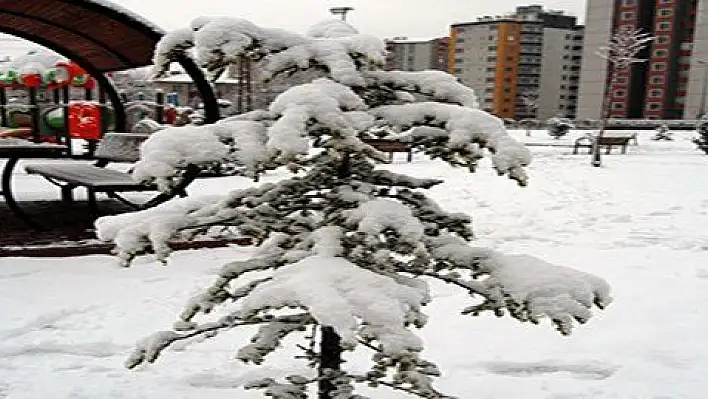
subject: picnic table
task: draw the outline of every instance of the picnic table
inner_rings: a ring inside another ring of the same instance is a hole
[[[10,138],[0,139],[0,159],[7,159],[2,171],[0,189],[0,193],[3,197],[9,209],[19,218],[29,226],[37,228],[38,224],[28,217],[18,205],[14,198],[12,179],[14,170],[16,166],[21,159],[34,158],[59,158],[68,156],[68,147],[65,145],[49,143],[37,143],[22,139]]]

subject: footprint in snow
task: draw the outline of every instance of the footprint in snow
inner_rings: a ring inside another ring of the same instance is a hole
[[[563,363],[550,361],[544,362],[494,362],[484,363],[483,366],[487,371],[496,374],[517,377],[530,377],[541,374],[562,373],[568,373],[573,377],[579,379],[595,379],[597,380],[609,378],[617,371],[618,367],[610,365],[595,362],[583,363]]]

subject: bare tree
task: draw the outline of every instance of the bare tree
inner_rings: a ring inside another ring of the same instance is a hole
[[[605,95],[603,101],[602,118],[600,130],[594,142],[593,150],[592,165],[596,167],[601,166],[601,158],[599,144],[600,138],[602,137],[610,115],[612,91],[608,88],[617,82],[618,73],[627,69],[633,64],[646,61],[646,59],[638,58],[638,55],[655,37],[631,26],[623,26],[611,37],[607,45],[599,48],[596,54],[601,57],[607,60],[609,64],[611,76],[609,87],[605,88]]]
[[[540,94],[538,90],[530,90],[525,92],[520,95],[520,99],[526,110],[527,116],[531,115],[534,116],[530,119],[537,119],[537,111],[539,107],[539,100]],[[531,136],[531,124],[527,117],[525,124],[523,120],[521,125],[524,125],[526,129],[526,135]]]

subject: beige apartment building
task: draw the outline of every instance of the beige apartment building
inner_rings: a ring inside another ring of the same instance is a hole
[[[387,69],[392,70],[414,71],[431,70],[437,70],[448,71],[448,37],[428,39],[414,39],[406,37],[396,37],[385,41],[387,51],[386,64]]]
[[[583,27],[577,24],[576,17],[566,15],[560,11],[548,11],[537,5],[518,7],[512,15],[480,18],[475,22],[453,24],[450,31],[448,71],[477,92],[482,108],[502,118],[521,119],[529,118],[546,119],[556,116],[575,118],[576,114],[579,77],[582,54]]]

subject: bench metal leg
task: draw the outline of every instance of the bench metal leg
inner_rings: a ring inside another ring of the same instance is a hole
[[[13,213],[27,225],[32,228],[39,230],[41,226],[30,218],[18,205],[14,198],[12,190],[12,177],[13,171],[20,158],[12,157],[7,159],[2,174],[0,192],[3,196],[8,207]]]
[[[412,162],[412,160],[413,154],[412,149],[409,149],[408,153],[407,154],[407,162]]]
[[[623,153],[621,154],[626,154],[627,149],[627,145],[623,145],[622,148],[621,152]]]
[[[87,187],[87,192],[89,211],[92,215],[98,215],[98,209],[95,190],[89,187]]]
[[[607,149],[605,154],[608,155],[611,153],[612,145],[607,145]]]
[[[75,187],[68,185],[64,185],[60,186],[62,202],[67,205],[73,203],[73,190]]]

